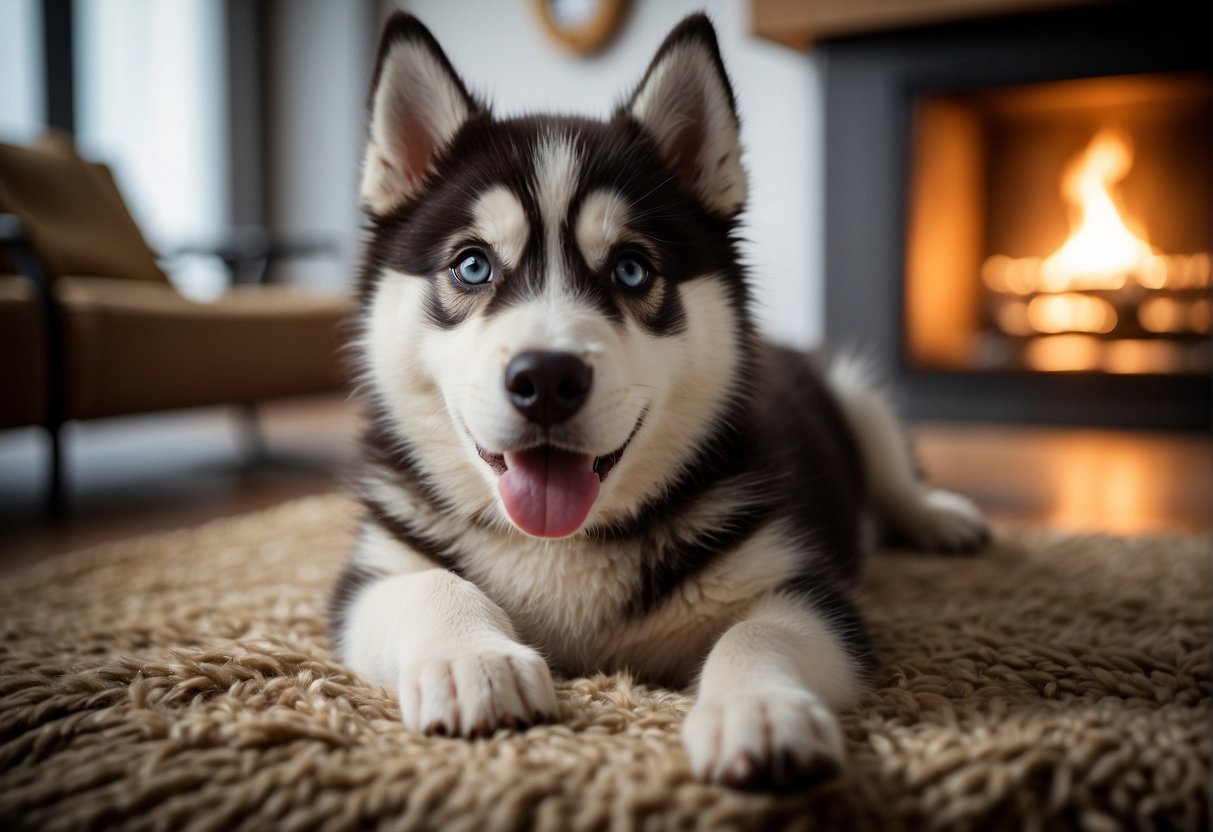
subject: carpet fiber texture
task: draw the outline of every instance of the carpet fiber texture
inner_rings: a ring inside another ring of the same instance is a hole
[[[333,496],[313,498],[194,529],[122,542],[48,562],[0,585],[0,828],[53,830],[111,828],[186,830],[411,828],[494,829],[834,828],[859,829],[1203,828],[1208,824],[1210,590],[1206,540],[1175,537],[1117,539],[1004,529],[994,547],[972,560],[894,552],[875,559],[863,600],[884,663],[874,687],[842,719],[850,758],[842,777],[798,794],[740,793],[695,782],[679,743],[678,727],[692,700],[684,693],[645,688],[620,675],[559,680],[560,723],[475,741],[415,736],[401,728],[393,696],[356,678],[333,658],[324,629],[325,596],[354,530],[358,511],[347,499]]]

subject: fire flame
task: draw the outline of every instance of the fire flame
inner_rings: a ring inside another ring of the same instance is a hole
[[[1183,340],[1207,334],[1213,324],[1213,300],[1206,296],[1211,274],[1209,253],[1157,254],[1145,238],[1130,228],[1121,209],[1116,186],[1129,173],[1134,159],[1130,142],[1114,130],[1105,128],[1069,163],[1061,178],[1061,192],[1071,206],[1070,234],[1063,244],[1046,258],[991,255],[982,263],[981,280],[997,298],[991,310],[994,324],[1006,335],[1030,339],[1023,343],[1022,361],[1030,369],[1044,371],[1100,371],[1116,373],[1169,373],[1200,365],[1200,355]]]
[[[1071,234],[1064,244],[1043,261],[1041,269],[1041,289],[1051,292],[1091,289],[1117,289],[1123,287],[1129,274],[1144,273],[1150,267],[1153,251],[1150,245],[1128,228],[1120,210],[1113,187],[1126,176],[1132,165],[1132,150],[1127,140],[1113,130],[1103,129],[1094,137],[1084,152],[1067,168],[1062,181],[1062,193],[1073,206]]]

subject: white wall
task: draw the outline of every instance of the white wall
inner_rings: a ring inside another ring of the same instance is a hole
[[[274,278],[317,287],[351,286],[356,266],[362,216],[357,206],[359,172],[364,145],[365,100],[376,39],[376,5],[366,0],[277,0],[268,4],[267,35],[270,57],[267,84],[268,110],[265,121],[270,150],[268,155],[269,223],[277,230],[306,235],[319,234],[335,239],[341,250],[336,260],[324,258],[286,263]]]
[[[39,3],[35,0],[0,0],[0,142],[23,144],[32,142],[42,133],[44,122],[44,105],[42,93],[42,32]]]
[[[418,16],[431,29],[470,88],[492,99],[497,113],[509,115],[540,109],[604,116],[639,79],[663,37],[685,14],[703,9],[713,18],[739,103],[750,183],[750,207],[743,219],[744,253],[755,281],[759,315],[765,330],[775,338],[802,346],[817,345],[822,337],[823,272],[821,197],[823,183],[820,79],[813,58],[749,35],[747,0],[635,0],[618,38],[600,55],[580,59],[562,51],[546,37],[529,0],[403,0],[400,5]]]

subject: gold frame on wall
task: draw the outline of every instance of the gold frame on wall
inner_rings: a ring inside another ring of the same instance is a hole
[[[533,0],[532,4],[547,34],[562,47],[580,55],[589,55],[603,48],[618,31],[631,0],[597,0],[597,7],[591,19],[579,28],[565,28],[560,25],[552,12],[551,5],[552,0]]]

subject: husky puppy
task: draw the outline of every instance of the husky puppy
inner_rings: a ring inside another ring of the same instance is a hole
[[[559,713],[551,675],[624,670],[647,682],[698,689],[682,733],[693,771],[708,781],[739,785],[792,783],[836,770],[844,748],[834,712],[852,700],[872,667],[873,651],[852,598],[860,573],[864,517],[921,546],[969,550],[986,539],[986,526],[970,501],[920,483],[891,410],[859,374],[842,367],[822,377],[805,355],[767,345],[754,329],[735,230],[748,193],[734,99],[709,20],[690,16],[669,34],[635,90],[607,121],[547,116],[501,119],[469,93],[431,34],[415,19],[399,12],[385,25],[374,71],[361,199],[371,224],[363,271],[360,354],[368,417],[358,487],[367,515],[332,602],[333,643],[351,669],[397,692],[404,725],[418,732],[476,737],[552,719]]]

